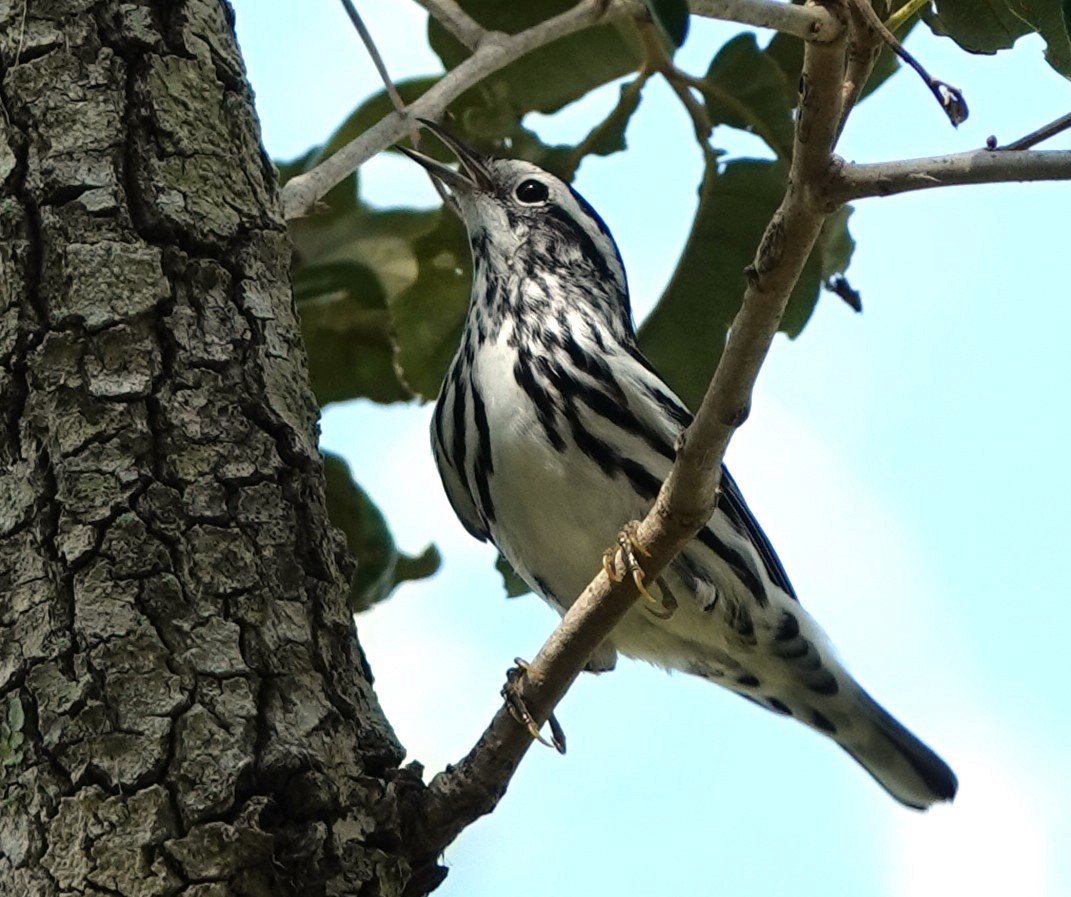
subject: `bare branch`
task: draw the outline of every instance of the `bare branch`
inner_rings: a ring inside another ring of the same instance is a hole
[[[767,28],[793,35],[807,41],[827,42],[836,40],[844,27],[826,8],[813,5],[801,6],[779,0],[689,0],[689,7],[693,14],[705,17],[733,21],[758,27]]]
[[[922,78],[945,112],[953,126],[957,126],[967,119],[969,112],[964,96],[959,89],[932,77],[928,72],[903,46],[876,13],[871,5],[871,0],[849,0],[853,9],[861,15],[891,49]]]
[[[834,205],[865,197],[882,196],[938,187],[972,184],[1058,180],[1071,180],[1071,151],[988,150],[984,149],[959,154],[872,164],[856,164],[842,163],[833,169],[825,191],[826,199]]]
[[[453,0],[416,0],[426,11],[460,42],[470,50],[475,50],[487,33],[479,24]]]
[[[397,112],[404,114],[405,104],[391,78],[380,53],[369,31],[351,0],[341,0],[343,6],[354,27],[365,46],[378,72],[393,106]],[[409,127],[411,137],[415,146],[419,144],[419,130],[415,123],[410,122]]]
[[[517,58],[564,36],[584,29],[609,18],[632,15],[639,6],[628,2],[600,0],[583,0],[574,7],[516,35],[487,32],[473,55],[448,73],[408,108],[408,117],[438,120],[449,103],[472,86]],[[280,191],[284,218],[289,219],[303,216],[331,189],[371,157],[394,143],[406,132],[406,116],[394,111],[310,171],[292,178]]]
[[[709,519],[718,499],[721,462],[731,435],[746,417],[758,372],[772,342],[789,297],[818,236],[829,207],[822,192],[833,160],[831,151],[839,127],[842,83],[845,69],[844,37],[830,43],[809,42],[806,46],[791,171],[786,196],[768,226],[748,275],[748,286],[718,367],[693,423],[685,435],[673,467],[650,512],[634,532],[648,559],[644,564],[646,579],[653,580]],[[434,778],[410,817],[416,830],[409,833],[414,852],[411,858],[418,869],[432,863],[462,829],[496,805],[533,738],[503,707],[467,757]],[[581,671],[586,661],[634,603],[638,591],[630,576],[614,585],[603,570],[578,598],[532,663],[520,685],[522,701],[536,721],[543,721]],[[830,8],[845,13],[841,2],[826,0]]]
[[[783,200],[766,229],[753,264],[748,268],[748,286],[713,378],[671,472],[640,531],[640,542],[660,557],[661,543],[654,538],[671,521],[692,534],[707,521],[715,504],[720,480],[720,465],[731,436],[749,414],[753,388],[792,291],[822,227],[828,210],[821,195],[832,161],[831,152],[839,130],[845,63],[844,39],[833,43],[806,43],[789,187]]]
[[[713,128],[710,117],[704,104],[700,102],[692,92],[697,86],[698,80],[677,68],[653,24],[640,22],[636,27],[643,44],[645,53],[645,70],[661,73],[690,117],[697,142],[703,152],[706,166],[716,165],[716,156],[710,144],[710,138]]]
[[[1026,150],[1066,130],[1071,127],[1071,113],[1068,113],[1021,138],[1003,146],[997,147],[1000,151],[1007,151]]]

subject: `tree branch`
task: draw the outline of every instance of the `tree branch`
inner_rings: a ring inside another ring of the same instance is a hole
[[[829,42],[838,39],[844,25],[824,7],[815,5],[801,6],[779,0],[689,0],[689,8],[693,14],[771,29],[796,36],[806,41]]]
[[[440,119],[448,104],[472,86],[517,58],[562,37],[611,18],[633,13],[635,5],[627,2],[600,0],[582,0],[574,7],[516,35],[505,35],[498,32],[485,32],[474,54],[449,72],[407,109],[408,117]],[[281,190],[281,201],[284,217],[288,220],[306,215],[319,199],[371,157],[394,143],[405,134],[407,116],[394,111],[308,172],[294,177]]]
[[[392,145],[406,133],[406,117],[439,120],[448,105],[469,88],[521,56],[565,36],[603,22],[646,14],[644,5],[636,0],[585,0],[561,14],[513,36],[484,30],[451,0],[418,0],[437,20],[475,53],[449,72],[406,110],[406,114],[394,111],[311,170],[293,178],[281,190],[282,211],[286,220],[305,216],[326,193],[374,155]],[[777,0],[692,0],[691,9],[698,15],[735,21],[791,33],[810,42],[827,42],[838,38],[844,27],[822,6],[797,6]]]
[[[746,417],[757,375],[771,344],[791,292],[819,234],[828,209],[823,194],[833,159],[831,152],[838,131],[845,64],[844,36],[828,43],[809,42],[806,46],[789,186],[784,199],[767,228],[753,264],[748,268],[748,286],[711,385],[678,451],[676,461],[653,506],[636,531],[636,539],[649,556],[643,567],[648,580],[654,580],[709,519],[718,499],[722,457],[733,433]],[[412,860],[417,869],[434,863],[441,852],[470,822],[494,809],[533,738],[502,707],[476,745],[461,762],[436,776],[410,809]],[[532,663],[521,685],[521,698],[536,721],[544,722],[594,651],[633,605],[638,593],[630,577],[616,585],[601,571],[569,610]],[[840,0],[827,0],[828,7],[845,14]]]
[[[826,198],[834,206],[865,197],[884,196],[925,189],[958,185],[1071,179],[1071,151],[997,150],[984,149],[951,155],[871,164],[841,163],[832,169],[825,191]]]
[[[395,110],[404,113],[405,105],[387,69],[384,61],[366,25],[351,0],[340,0],[345,10],[367,51],[378,73]],[[415,122],[409,122],[410,138],[417,145],[419,138],[419,130]]]
[[[422,7],[451,34],[460,42],[471,51],[475,51],[488,32],[453,0],[415,0]]]
[[[1071,127],[1071,113],[1068,113],[1047,124],[1025,136],[1009,143],[995,148],[1002,151],[1025,150],[1030,148],[1063,132]]]

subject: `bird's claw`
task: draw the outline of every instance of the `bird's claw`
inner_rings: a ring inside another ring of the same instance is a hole
[[[529,670],[529,664],[519,657],[514,660],[515,666],[507,670],[506,681],[501,690],[501,694],[510,713],[516,721],[526,728],[533,739],[546,746],[553,748],[563,755],[566,753],[566,735],[552,711],[547,718],[551,733],[550,741],[541,734],[540,727],[528,709],[520,693],[520,682]]]
[[[624,577],[617,572],[619,556],[627,572],[631,576],[638,591],[647,603],[646,607],[649,612],[660,619],[669,619],[676,612],[677,602],[665,592],[662,600],[655,598],[648,590],[645,583],[646,575],[636,555],[651,557],[650,552],[639,542],[637,533],[639,524],[633,520],[624,526],[617,536],[617,547],[608,549],[603,556],[603,568],[610,580],[615,583],[620,583]]]

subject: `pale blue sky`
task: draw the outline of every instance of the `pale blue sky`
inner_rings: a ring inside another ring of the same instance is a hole
[[[1068,548],[1071,292],[1068,269],[1071,186],[1047,184],[948,189],[860,203],[851,223],[858,246],[849,277],[864,297],[862,316],[826,295],[799,340],[778,339],[760,381],[753,415],[729,450],[733,470],[802,595],[865,686],[950,761],[962,780],[957,803],[923,816],[901,809],[837,748],[799,725],[772,717],[712,686],[625,661],[608,677],[582,677],[559,711],[571,743],[568,756],[531,751],[498,812],[469,829],[445,857],[453,871],[438,892],[446,897],[715,894],[916,897],[957,893],[1051,897],[1071,893],[1071,707],[1064,687],[1071,672]],[[327,410],[323,444],[345,455],[409,551],[435,540],[447,561],[435,580],[406,587],[357,624],[385,709],[412,757],[434,770],[466,753],[493,714],[504,671],[515,655],[532,656],[556,620],[536,599],[504,600],[488,549],[471,540],[451,516],[430,459],[426,408],[352,403]],[[958,132],[950,128],[920,81],[901,73],[854,114],[838,151],[858,162],[938,154],[980,147],[991,132],[1009,140],[1068,110],[1071,86],[1044,65],[1038,40],[996,57],[971,57],[921,32],[908,43],[937,76],[965,89],[973,116]],[[374,71],[336,0],[297,4],[237,0],[238,28],[270,153],[289,158],[326,137],[354,106],[379,87]],[[663,287],[690,222],[701,163],[685,117],[668,91],[651,88],[628,133],[629,152],[584,163],[576,186],[611,225],[628,269],[637,315],[643,317]],[[415,4],[358,2],[395,78],[437,71]],[[365,197],[382,204],[435,202],[425,178],[403,159],[383,158],[364,166]],[[613,87],[538,126],[547,139],[577,140],[617,96]],[[701,73],[722,40],[738,29],[700,23],[681,55],[682,66]],[[715,139],[745,155],[756,141]]]

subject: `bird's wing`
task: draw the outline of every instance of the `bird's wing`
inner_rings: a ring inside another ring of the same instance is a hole
[[[721,482],[721,499],[718,506],[726,515],[737,530],[745,534],[757,551],[772,582],[782,589],[794,599],[798,599],[784,568],[765,533],[748,507],[740,490],[727,468],[723,464]]]
[[[431,432],[431,438],[433,453],[443,486],[449,502],[455,514],[464,527],[473,537],[482,542],[489,540],[490,536],[485,523],[472,498],[468,488],[451,462],[449,455],[440,443],[440,430],[439,421],[434,420]],[[436,418],[441,417],[443,404],[440,399],[440,403],[436,408]]]
[[[755,549],[771,581],[793,598],[798,600],[787,574],[768,538],[750,510],[738,486],[726,467],[722,465],[721,493],[718,508],[727,518],[735,530],[745,536]],[[670,446],[677,434],[691,424],[693,416],[638,349],[634,348],[628,355],[636,364],[635,377],[664,422],[662,429]]]

